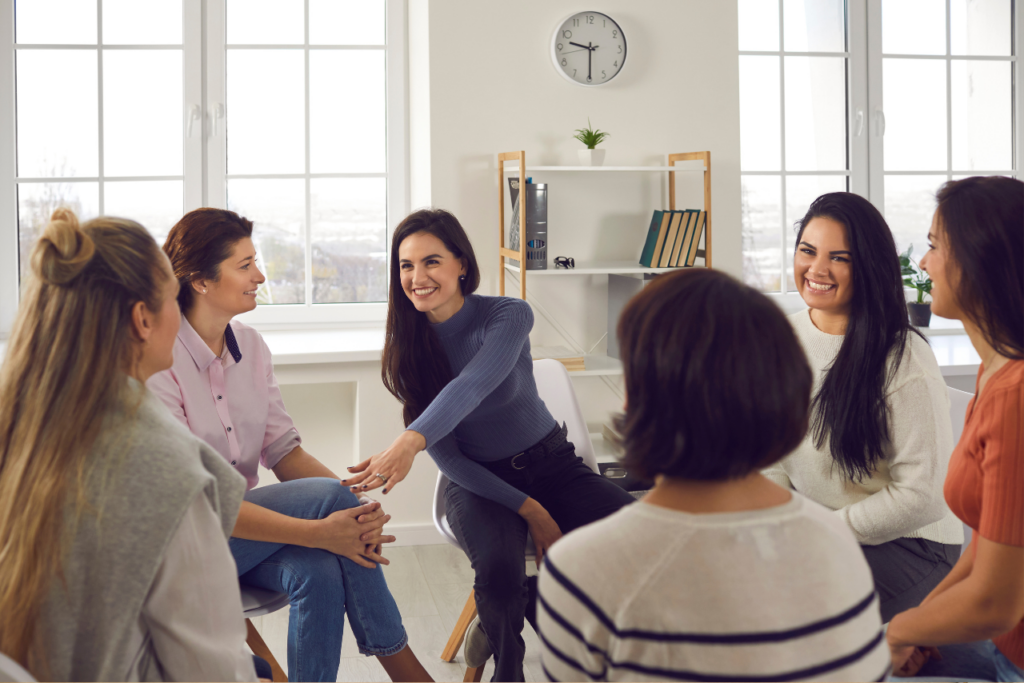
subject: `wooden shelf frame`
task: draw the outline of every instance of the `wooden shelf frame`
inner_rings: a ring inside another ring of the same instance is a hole
[[[519,244],[520,248],[518,252],[505,247],[505,233],[504,184],[506,171],[505,162],[518,161],[520,183],[524,183],[527,176],[524,150],[517,151],[498,153],[499,223],[499,295],[505,296],[506,258],[517,260],[520,264],[519,275],[520,298],[526,300],[526,276],[529,271],[525,269],[526,255],[526,221],[527,211],[521,210],[519,216]],[[705,248],[703,252],[705,267],[712,268],[712,220],[711,197],[711,151],[693,152],[668,154],[668,167],[674,167],[677,161],[703,161],[703,171],[704,209],[706,216],[704,231]],[[669,182],[669,210],[676,210],[676,172],[694,173],[696,169],[681,169],[677,170],[667,170]],[[538,170],[550,170],[549,167],[538,167]],[[666,172],[661,167],[650,169]],[[662,269],[649,269],[653,272],[658,272]]]

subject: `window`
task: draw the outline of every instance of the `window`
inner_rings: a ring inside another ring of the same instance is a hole
[[[792,263],[796,223],[819,194],[845,190],[864,195],[884,213],[900,250],[915,243],[915,256],[921,256],[934,207],[934,194],[944,181],[972,175],[1016,174],[1014,143],[1020,116],[1014,106],[1013,0],[739,0],[741,160],[744,280],[763,291],[787,293],[793,290]]]
[[[9,331],[30,248],[55,207],[67,205],[85,219],[104,214],[131,217],[146,226],[160,243],[183,213],[200,206],[222,206],[241,212],[256,223],[254,238],[267,283],[261,290],[264,306],[245,316],[250,323],[334,322],[383,319],[387,294],[388,225],[406,213],[403,3],[399,0],[119,0],[35,0],[8,7],[0,22],[0,40],[15,47],[0,56],[0,73],[14,75],[0,80],[0,153],[9,151],[15,167],[0,169],[0,236],[10,248],[0,250],[0,337]]]

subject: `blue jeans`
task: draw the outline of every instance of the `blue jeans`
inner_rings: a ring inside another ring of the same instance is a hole
[[[388,589],[381,566],[369,570],[328,551],[293,545],[230,538],[230,545],[242,584],[288,594],[291,599],[288,638],[288,678],[294,681],[335,681],[340,663],[341,646],[346,608],[359,651],[365,655],[392,655],[402,650],[408,642],[398,608]],[[244,500],[291,517],[306,519],[322,519],[334,512],[360,506],[357,497],[333,478],[308,478],[270,485],[247,492]]]
[[[994,681],[999,683],[1024,681],[1024,672],[1012,662],[990,640],[973,643],[939,646],[943,660],[929,660],[915,676],[907,678],[890,675],[887,680],[894,682],[939,681]]]

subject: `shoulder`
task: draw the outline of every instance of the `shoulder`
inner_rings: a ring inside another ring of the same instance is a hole
[[[481,317],[487,323],[495,322],[526,323],[532,325],[534,317],[531,305],[524,300],[511,297],[471,295],[476,298]]]
[[[935,355],[927,340],[913,331],[909,331],[904,349],[889,389],[889,393],[897,391],[910,383],[929,383],[945,387],[945,383]],[[894,349],[890,354],[888,361],[890,367],[898,360]]]

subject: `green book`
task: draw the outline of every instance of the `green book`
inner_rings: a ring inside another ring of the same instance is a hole
[[[639,263],[646,267],[651,267],[656,258],[655,249],[658,240],[658,236],[662,222],[664,211],[654,210],[652,219],[649,230]]]

